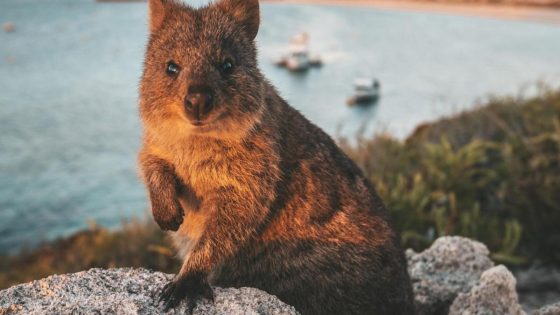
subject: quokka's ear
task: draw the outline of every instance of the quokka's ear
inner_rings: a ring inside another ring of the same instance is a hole
[[[162,25],[171,4],[172,0],[148,0],[149,8],[148,14],[149,16],[149,31],[152,33],[158,30]]]
[[[251,40],[255,38],[258,32],[260,23],[260,17],[259,0],[222,0],[217,3],[218,7],[231,16],[244,28],[248,35]]]

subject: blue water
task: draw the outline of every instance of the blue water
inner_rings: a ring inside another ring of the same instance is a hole
[[[144,190],[137,177],[136,152],[139,146],[140,128],[137,112],[137,90],[146,38],[146,3],[101,4],[86,0],[1,0],[0,5],[0,23],[15,22],[16,31],[8,34],[0,31],[0,253],[12,252],[24,246],[70,233],[86,226],[88,219],[109,227],[118,225],[123,218],[142,217],[147,214],[147,203]],[[264,4],[261,30],[258,40],[262,70],[288,100],[308,117],[331,134],[352,135],[364,125],[368,131],[388,131],[403,137],[419,123],[467,108],[490,93],[516,93],[538,80],[560,83],[560,26],[526,22],[349,7]],[[295,76],[273,66],[270,61],[282,54],[289,37],[301,31],[310,32],[313,49],[325,58],[326,66],[305,75]],[[355,76],[376,76],[382,83],[382,99],[378,106],[368,110],[346,108],[345,101],[352,89],[351,83]]]

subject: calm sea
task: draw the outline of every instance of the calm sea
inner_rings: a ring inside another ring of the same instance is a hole
[[[25,245],[71,233],[86,226],[88,219],[109,227],[117,226],[125,218],[146,216],[147,210],[145,192],[137,177],[135,157],[139,145],[140,127],[137,112],[137,90],[146,38],[146,3],[101,4],[85,0],[1,0],[0,5],[0,23],[14,22],[16,29],[13,33],[0,32],[0,253],[12,252]],[[494,94],[518,93],[538,80],[560,82],[560,26],[526,22],[361,8],[275,4],[264,4],[262,26],[258,41],[262,69],[286,99],[313,121],[332,135],[352,135],[364,125],[368,131],[389,131],[400,137],[405,136],[419,123],[453,113],[473,105],[475,100]],[[283,53],[291,36],[304,30],[310,33],[312,49],[323,56],[327,65],[304,75],[293,75],[274,67],[270,61]],[[382,98],[377,107],[366,109],[349,108],[344,104],[352,89],[351,82],[358,76],[374,76],[382,82]]]

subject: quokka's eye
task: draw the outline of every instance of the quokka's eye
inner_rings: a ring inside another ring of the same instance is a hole
[[[226,59],[220,66],[220,70],[224,75],[228,75],[232,73],[234,69],[234,65],[232,60],[230,59]]]
[[[181,70],[180,66],[173,62],[174,61],[169,61],[167,64],[166,71],[167,75],[171,76],[172,77],[176,77],[179,73]]]

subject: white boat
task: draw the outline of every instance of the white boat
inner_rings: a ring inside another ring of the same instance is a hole
[[[291,71],[296,72],[300,72],[305,71],[312,67],[316,66],[320,66],[322,63],[319,58],[311,58],[309,51],[309,37],[307,33],[301,33],[296,36],[291,40],[289,48],[289,54],[286,56],[279,59],[276,63],[278,65],[286,68]]]
[[[354,81],[354,94],[348,101],[348,105],[366,105],[371,104],[375,102],[379,99],[380,91],[380,84],[378,80],[370,78],[359,78]]]

